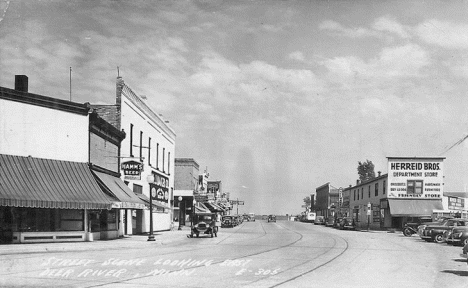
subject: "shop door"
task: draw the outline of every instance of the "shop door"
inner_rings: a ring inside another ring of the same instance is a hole
[[[0,207],[0,244],[5,244],[12,243],[13,239],[12,226],[12,217],[11,208],[9,207]]]

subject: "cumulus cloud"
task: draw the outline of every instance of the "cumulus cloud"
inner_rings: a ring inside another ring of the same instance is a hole
[[[343,36],[351,38],[377,37],[381,37],[381,34],[378,32],[367,28],[361,27],[348,28],[339,23],[335,21],[329,20],[325,20],[327,21],[323,21],[319,26],[319,29],[323,30],[327,30],[335,33],[339,35],[339,36]]]
[[[300,51],[296,51],[291,53],[288,55],[288,58],[294,60],[302,62],[306,59],[305,58],[302,52]]]
[[[404,26],[400,23],[395,20],[390,18],[386,16],[387,17],[381,17],[376,20],[373,26],[374,29],[378,31],[383,31],[393,33],[401,37],[402,38],[410,38],[410,34],[406,31],[410,28]]]
[[[444,48],[455,49],[468,49],[468,24],[461,24],[444,21],[434,19],[423,22],[414,29],[419,38],[426,42],[430,44],[436,45]]]
[[[355,80],[356,77],[370,79],[386,79],[395,80],[402,77],[416,77],[421,76],[421,69],[430,64],[430,55],[422,48],[415,44],[408,44],[403,46],[391,47],[385,48],[380,52],[378,56],[366,62],[360,58],[352,56],[342,57],[337,57],[321,62],[326,66],[330,72],[330,79],[335,79],[339,81],[344,80],[350,81]]]

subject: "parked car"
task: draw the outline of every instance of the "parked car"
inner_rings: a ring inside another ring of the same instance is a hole
[[[269,215],[267,221],[270,222],[276,222],[276,216],[274,215]]]
[[[425,224],[434,223],[431,217],[416,217],[405,223],[403,230],[403,234],[408,237],[418,233],[418,227],[421,225]]]
[[[468,226],[456,226],[451,229],[444,232],[444,240],[449,244],[459,245],[464,246],[468,244]],[[468,225],[466,222],[465,225]]]
[[[332,216],[328,216],[330,217],[326,218],[325,225],[327,227],[333,227],[335,222],[335,218]]]
[[[333,228],[338,228],[340,227],[340,223],[343,217],[338,217],[334,219],[336,220],[335,221],[333,225]]]
[[[314,223],[316,225],[324,225],[325,223],[325,217],[323,216],[316,216],[316,220],[315,218]]]
[[[222,216],[221,225],[222,228],[231,227],[231,228],[235,226],[234,222],[235,222],[234,216],[228,215],[224,215],[226,216]]]
[[[461,226],[465,226],[468,224],[468,220],[464,219],[448,219],[443,222],[438,224],[428,225],[426,226],[420,235],[420,237],[424,240],[428,242],[433,241],[437,243],[443,243],[444,241],[443,234],[446,230],[450,230],[452,227]]]
[[[454,217],[444,217],[437,219],[432,222],[428,222],[422,223],[422,224],[418,226],[417,231],[418,235],[421,236],[426,226],[431,225],[436,225],[441,224],[445,221],[449,219],[451,219]]]
[[[344,230],[342,229],[355,230],[356,228],[356,227],[354,219],[351,217],[343,217],[339,223],[339,229]]]

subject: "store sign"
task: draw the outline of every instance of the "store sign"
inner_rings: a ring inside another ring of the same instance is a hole
[[[451,210],[464,210],[465,204],[465,199],[461,198],[453,197],[448,197],[448,209]]]
[[[388,185],[387,189],[388,193],[388,198],[403,198],[426,199],[441,199],[443,194],[443,177],[443,158],[389,158],[388,163]]]
[[[143,164],[140,162],[135,161],[131,160],[133,161],[128,161],[121,163],[121,171],[122,169],[124,175],[124,179],[129,180],[141,180],[141,171],[143,171]]]
[[[154,183],[150,183],[150,187],[151,195],[153,200],[160,201],[168,204],[170,195],[169,194],[169,180],[167,177],[156,174],[154,174],[155,181]]]

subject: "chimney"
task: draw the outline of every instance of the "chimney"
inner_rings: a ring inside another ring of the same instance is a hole
[[[360,180],[358,178],[356,181],[356,186],[360,184]]]
[[[381,171],[378,171],[378,177],[382,176],[381,175]]]
[[[23,92],[28,92],[28,77],[25,75],[15,75],[15,90]]]

